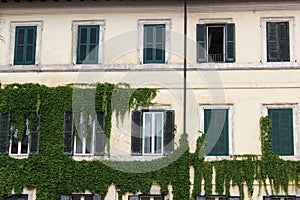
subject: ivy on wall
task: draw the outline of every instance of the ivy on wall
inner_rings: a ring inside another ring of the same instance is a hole
[[[261,145],[262,153],[261,157],[254,155],[236,155],[230,160],[205,162],[205,133],[197,139],[197,148],[194,153],[190,153],[186,134],[182,134],[179,145],[173,154],[150,162],[118,162],[106,161],[107,163],[99,161],[74,161],[71,156],[63,154],[62,148],[64,112],[76,110],[86,113],[91,113],[101,111],[105,113],[106,129],[106,136],[110,138],[112,112],[116,114],[117,119],[122,120],[130,109],[135,109],[139,106],[147,107],[151,104],[157,93],[156,89],[143,88],[133,89],[127,84],[117,85],[106,83],[100,83],[93,85],[71,85],[55,87],[48,87],[31,83],[27,84],[12,84],[3,86],[0,92],[0,112],[11,112],[11,124],[19,130],[25,129],[24,122],[27,118],[32,124],[40,114],[40,145],[38,154],[32,154],[26,159],[15,159],[6,154],[0,156],[0,199],[11,195],[12,188],[17,194],[21,194],[24,187],[31,189],[36,188],[38,200],[56,200],[61,195],[66,195],[76,192],[83,192],[87,190],[105,196],[108,191],[108,187],[113,184],[121,184],[119,199],[127,192],[140,192],[148,194],[153,183],[159,184],[161,188],[161,193],[165,195],[168,193],[168,184],[172,185],[173,200],[190,200],[190,167],[194,166],[194,184],[192,196],[203,194],[209,195],[213,193],[230,196],[230,186],[238,187],[241,197],[253,195],[253,185],[255,180],[266,189],[267,179],[271,184],[270,194],[277,194],[281,188],[287,193],[289,184],[292,183],[298,186],[298,179],[300,164],[296,161],[284,161],[272,153],[271,144],[271,120],[267,117],[260,119],[261,134]],[[142,167],[151,169],[152,164],[165,166],[155,171],[148,170],[144,173],[131,173],[125,172],[126,168],[133,172],[137,168]],[[111,164],[118,165],[117,169],[123,167],[124,171],[109,167]],[[165,164],[172,160],[169,165]],[[247,191],[243,190],[246,185]]]

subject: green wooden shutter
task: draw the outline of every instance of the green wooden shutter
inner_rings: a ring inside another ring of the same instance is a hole
[[[9,124],[10,117],[9,113],[0,113],[0,154],[3,154],[8,152],[8,148],[9,146],[8,142],[9,136],[10,126],[10,122]]]
[[[73,130],[74,126],[73,113],[71,112],[65,112],[64,115],[64,132],[63,139],[64,149],[64,153],[68,154],[72,154],[73,152]]]
[[[268,113],[272,122],[272,135],[271,133],[272,141],[272,150],[274,154],[281,155],[294,155],[293,134],[293,124],[292,109],[270,109],[269,108]]]
[[[287,22],[267,22],[267,61],[270,62],[275,62],[290,61],[290,57],[289,36],[289,23]]]
[[[197,24],[197,28],[196,39],[197,45],[196,49],[197,53],[197,62],[207,62],[207,38],[206,40],[207,34],[207,28],[205,24]]]
[[[95,129],[96,129],[95,132],[94,155],[104,155],[105,153],[106,136],[105,133],[105,117],[103,112],[97,112],[96,115],[96,120],[97,118]]]
[[[172,154],[174,151],[174,122],[175,114],[174,110],[166,110],[165,112],[165,116],[164,133],[164,142],[163,140],[164,146],[164,154]]]
[[[98,59],[99,39],[99,25],[92,25],[88,26],[78,26],[78,30],[77,51],[77,64],[96,64],[98,63]]]
[[[39,147],[40,131],[40,117],[39,115],[35,125],[31,131],[30,129],[30,153],[33,154],[37,154],[38,152]]]
[[[225,25],[225,61],[228,62],[235,62],[235,24],[231,23],[229,23]]]
[[[228,133],[228,110],[226,109],[205,109],[204,112],[204,131],[207,135],[207,155],[212,156],[225,156],[229,154]]]
[[[31,65],[35,64],[36,44],[36,37],[37,27],[35,26],[19,26],[21,27],[16,27],[15,32],[15,43],[14,60],[14,64],[17,65]]]
[[[165,24],[147,24],[145,25],[144,26],[144,37],[143,42],[144,40],[143,49],[143,63],[165,63]]]
[[[142,155],[142,148],[143,134],[142,136],[143,130],[143,116],[142,111],[132,111],[132,115],[131,132],[131,151],[132,155]]]

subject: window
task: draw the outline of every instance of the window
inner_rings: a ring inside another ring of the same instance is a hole
[[[173,153],[174,149],[174,110],[158,111],[144,111],[138,110],[136,111],[132,111],[132,125],[131,129],[132,133],[131,138],[131,149],[132,155],[156,155],[169,154]]]
[[[128,200],[162,200],[164,199],[163,195],[129,195],[128,198]]]
[[[227,156],[233,154],[232,135],[233,129],[232,131],[233,113],[233,105],[200,105],[199,109],[200,113],[199,112],[200,118],[200,129],[206,134],[206,138],[207,142],[206,149],[207,156]]]
[[[26,119],[25,125],[25,129],[22,138],[18,137],[19,131],[17,127],[11,127],[10,122],[10,114],[8,113],[0,113],[0,152],[1,154],[8,153],[11,155],[26,155],[29,153],[38,153],[39,141],[39,129],[40,117],[37,118],[35,123],[31,130],[29,127],[29,123],[30,123],[28,119]],[[9,144],[9,137],[11,134],[11,139]]]
[[[143,63],[165,63],[165,24],[148,24],[144,25],[144,57]]]
[[[261,22],[263,45],[263,56],[262,60],[265,62],[289,62],[294,60],[294,47],[293,43],[294,39],[293,40],[294,24],[294,18],[261,18]]]
[[[91,113],[85,116],[81,113],[76,115],[75,117],[75,113],[69,112],[65,112],[64,117],[64,136],[63,140],[64,144],[64,152],[68,154],[81,155],[104,155],[106,138],[105,135],[105,120],[104,113],[100,112],[96,113],[94,119]],[[75,126],[75,121],[78,123]]]
[[[76,64],[100,64],[102,61],[102,41],[105,22],[103,21],[74,21],[73,24],[73,63]]]
[[[22,195],[13,195],[7,198],[4,199],[6,200],[28,200],[28,195],[24,194]]]
[[[293,132],[293,109],[291,108],[279,108],[275,109],[268,109],[268,114],[270,118],[272,121],[272,128],[271,132],[272,142],[272,150],[274,154],[281,155],[294,155],[294,151]]]
[[[196,37],[197,45],[197,62],[235,62],[235,24],[231,23],[227,23],[225,24],[197,24],[197,39]]]
[[[206,140],[207,138],[207,155],[210,156],[225,156],[229,154],[228,135],[228,109],[205,109],[204,112],[204,131],[207,135]]]
[[[102,199],[100,195],[94,194],[74,194],[70,196],[60,196],[60,200],[100,200]]]
[[[11,25],[11,39],[12,37],[11,43],[11,47],[12,51],[10,55],[12,55],[10,58],[10,64],[13,65],[38,65],[40,60],[40,45],[42,25],[42,22],[12,22]]]
[[[139,47],[140,55],[139,62],[145,64],[163,64],[168,63],[169,55],[168,51],[170,48],[170,36],[171,22],[170,18],[165,20],[139,20],[138,24],[139,36]]]
[[[238,200],[242,199],[238,196],[234,197],[236,196],[225,197],[227,196],[195,196],[195,200]]]

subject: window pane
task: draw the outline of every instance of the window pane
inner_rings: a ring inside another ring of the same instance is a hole
[[[90,49],[89,53],[88,57],[89,55],[89,61],[96,61],[97,59],[97,52],[98,54],[97,50],[96,45],[90,45]]]
[[[15,55],[15,61],[19,61],[19,62],[23,60],[23,50],[24,50],[23,46],[18,46],[17,49],[16,53],[17,52],[16,54],[18,55]]]
[[[81,196],[72,196],[72,200],[81,200]]]
[[[85,196],[85,198],[83,199],[88,200],[93,200],[93,196]]]
[[[18,139],[15,137],[14,136],[12,140],[11,151],[12,154],[17,154],[18,152]]]
[[[153,27],[146,26],[145,29],[148,29],[145,31],[146,35],[146,42],[149,43],[153,43]]]
[[[163,117],[162,113],[155,113],[155,153],[160,153],[158,154],[162,153],[162,138],[163,122]]]
[[[80,53],[79,57],[81,61],[84,61],[86,57],[86,45],[80,45]]]
[[[140,200],[151,200],[150,197],[141,197]]]
[[[25,30],[22,28],[16,28],[17,30],[16,34],[17,32],[17,43],[20,44],[24,44],[24,34]]]
[[[27,44],[33,44],[34,36],[34,29],[30,28],[28,29],[27,40]]]
[[[151,146],[152,142],[151,141],[152,125],[152,115],[149,113],[145,113],[145,120],[144,137],[144,153],[151,153]]]
[[[83,42],[84,44],[87,43],[87,28],[81,28],[83,27],[80,28],[79,26],[80,30],[80,41],[81,45]]]
[[[86,153],[92,153],[92,149],[93,135],[93,122],[91,116],[89,116],[89,120],[87,129],[88,133],[86,139]]]
[[[90,31],[90,43],[96,44],[94,43],[96,43],[97,35],[97,28],[91,28]]]
[[[23,154],[27,154],[28,152],[28,136],[26,135],[23,140],[21,144],[21,153]]]
[[[164,31],[164,27],[157,27],[156,30],[156,42],[158,43],[162,43],[163,39],[164,35],[163,37]]]
[[[146,48],[146,60],[152,60],[153,58],[153,53],[152,55],[153,49],[151,48]]]
[[[32,61],[33,59],[33,46],[31,45],[27,45],[26,52],[26,61]]]

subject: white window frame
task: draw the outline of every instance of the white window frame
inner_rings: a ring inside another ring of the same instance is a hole
[[[234,151],[233,144],[233,124],[234,118],[233,114],[234,112],[234,108],[232,104],[226,104],[216,105],[200,104],[199,107],[199,130],[203,132],[204,132],[204,110],[207,109],[227,109],[228,111],[228,152],[229,156],[233,155]],[[225,158],[228,157],[228,156],[206,156],[205,159],[210,160],[214,160],[219,157]]]
[[[164,142],[164,132],[165,116],[164,111],[151,111],[147,112],[143,112],[143,133],[142,150],[142,155],[163,155],[164,149],[163,140]],[[153,116],[158,113],[160,113],[162,116],[162,124],[161,147],[161,153],[156,153],[154,152],[155,148],[154,149],[155,141],[155,131],[154,129],[155,123],[152,123],[151,126],[152,126],[151,141],[152,145],[151,146],[152,152],[150,153],[146,153],[144,152],[145,144],[145,133],[146,129],[145,122],[145,116],[151,114],[151,119],[153,119]]]
[[[83,134],[82,143],[82,153],[76,153],[77,146],[76,145],[77,141],[77,137],[79,136],[75,135],[74,138],[74,146],[73,148],[74,152],[74,156],[83,156],[87,155],[88,156],[92,156],[94,155],[95,141],[95,117],[97,116],[95,116],[92,123],[93,130],[92,135],[92,141],[91,152],[89,153],[84,152],[86,151],[86,139]],[[82,119],[82,115],[80,114],[80,122],[78,123],[82,124],[83,124],[83,121],[81,121]],[[77,125],[74,126],[80,126],[79,124]]]
[[[43,27],[43,22],[41,21],[32,21],[28,22],[11,22],[10,25],[10,29],[11,31],[10,36],[11,40],[10,45],[10,50],[9,63],[10,65],[14,65],[15,43],[15,37],[16,31],[15,33],[16,27],[23,26],[35,26],[37,27],[36,40],[35,59],[35,64],[33,64],[37,66],[40,65],[41,40]],[[31,66],[33,65],[28,65]],[[20,66],[19,64],[18,66]],[[22,64],[21,66],[23,66]]]
[[[296,103],[283,104],[277,103],[279,104],[263,104],[262,107],[262,116],[265,117],[268,115],[268,109],[277,109],[288,108],[292,109],[293,121],[293,135],[294,151],[294,155],[288,156],[280,156],[281,158],[286,159],[293,159],[300,155],[299,154],[300,151],[298,146],[299,142],[298,133],[298,115],[297,117],[298,109],[298,104]]]
[[[138,45],[139,57],[138,62],[141,64],[147,65],[151,65],[153,64],[149,63],[144,64],[143,62],[144,54],[143,56],[144,42],[144,25],[153,24],[165,24],[165,63],[160,63],[163,64],[167,64],[169,63],[170,55],[170,38],[172,26],[171,21],[171,19],[139,19],[138,22]],[[156,64],[154,65],[158,65],[160,64]]]
[[[28,117],[26,120],[26,133],[25,133],[28,138],[27,148],[27,152],[25,153],[21,153],[21,149],[22,141],[19,141],[18,139],[18,151],[17,153],[13,153],[11,152],[12,148],[12,142],[14,142],[10,139],[9,151],[9,155],[12,156],[27,156],[29,155],[30,147],[30,132],[28,127],[29,125]],[[18,132],[18,129],[14,130]]]
[[[105,20],[90,20],[86,21],[73,21],[72,24],[72,35],[73,33],[72,42],[72,61],[73,65],[87,65],[85,64],[77,64],[77,53],[78,35],[78,26],[83,25],[98,25],[99,27],[99,35],[98,54],[98,60],[97,64],[87,64],[90,65],[95,65],[102,64],[103,62],[103,44],[104,36],[105,24]]]
[[[260,22],[262,43],[262,57],[261,61],[264,63],[288,63],[294,63],[295,61],[295,53],[294,38],[294,34],[295,18],[293,17],[263,17],[265,18],[261,18]],[[290,61],[288,62],[267,62],[267,22],[288,22],[289,24],[289,39],[290,57]]]

